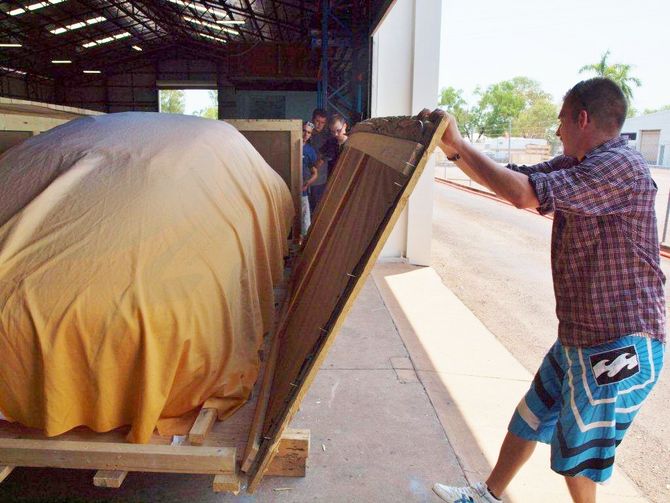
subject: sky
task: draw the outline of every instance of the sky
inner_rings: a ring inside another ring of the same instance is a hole
[[[466,98],[473,104],[472,93],[477,86],[484,88],[493,83],[519,76],[525,76],[540,82],[542,89],[551,94],[557,104],[572,85],[592,75],[578,72],[582,66],[598,62],[605,51],[612,51],[608,62],[634,65],[630,74],[642,80],[642,87],[634,88],[633,107],[640,111],[670,104],[670,0],[506,0],[445,0],[440,76],[440,88],[450,86],[463,90]]]
[[[211,101],[209,97],[209,92],[206,90],[185,90],[185,114],[192,114],[197,111],[204,109],[210,106]]]

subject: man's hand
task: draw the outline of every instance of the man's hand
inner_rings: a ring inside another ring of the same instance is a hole
[[[452,115],[440,109],[435,109],[430,115],[434,117],[446,118],[448,122],[447,127],[442,137],[439,145],[448,157],[451,157],[457,153],[459,153],[463,140],[458,128],[456,120]]]
[[[444,115],[448,121],[447,127],[442,136],[441,141],[441,148],[449,155],[457,153],[461,146],[463,139],[460,133],[455,117],[450,114],[445,112]]]

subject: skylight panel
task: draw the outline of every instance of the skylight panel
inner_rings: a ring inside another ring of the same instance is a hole
[[[88,26],[96,24],[108,20],[104,17],[100,16],[87,19],[88,20],[78,22],[68,25],[64,27],[60,27],[50,30],[51,33],[56,35],[79,29]]]
[[[227,43],[227,40],[224,39],[219,37],[213,36],[207,34],[201,33],[197,33],[199,36],[216,41],[224,43]]]
[[[191,23],[212,28],[219,31],[223,31],[237,35],[240,33],[236,30],[234,30],[211,22],[205,21],[200,20],[192,17],[187,16],[183,16],[183,19]]]
[[[26,75],[26,72],[12,68],[3,66],[0,66],[0,70],[10,73],[20,75]]]
[[[93,41],[82,44],[83,48],[90,48],[96,46],[102,45],[118,40],[132,36],[130,32],[122,32],[117,34],[98,39]]]
[[[65,2],[67,0],[46,0],[30,4],[26,6],[14,9],[8,12],[8,15],[13,16],[24,14],[25,12],[32,11],[44,8],[49,6],[54,5]]]
[[[228,13],[226,11],[210,6],[201,5],[191,1],[185,0],[166,0],[170,3],[184,7],[188,7],[195,10],[199,12],[210,14],[214,16],[224,17],[228,17]]]

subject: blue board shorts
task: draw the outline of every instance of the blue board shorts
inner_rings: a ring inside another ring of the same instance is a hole
[[[551,444],[551,469],[564,476],[584,476],[596,482],[605,482],[612,474],[616,448],[621,441],[645,399],[657,381],[663,364],[665,344],[637,333],[608,343],[584,348],[563,346],[558,340],[547,353],[527,393],[517,407],[508,427],[510,432],[524,439]]]

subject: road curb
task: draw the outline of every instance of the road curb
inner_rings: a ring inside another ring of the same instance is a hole
[[[459,183],[435,177],[435,181],[464,191],[472,193],[513,206],[512,204],[494,194],[494,193],[464,185]],[[664,258],[670,259],[670,244],[660,243],[660,256]],[[524,210],[534,214],[552,220],[554,219],[551,215],[541,215],[534,210],[528,209]]]

